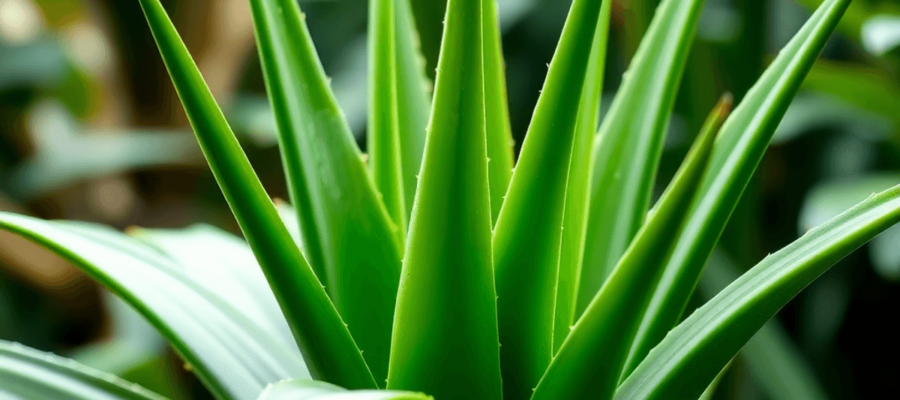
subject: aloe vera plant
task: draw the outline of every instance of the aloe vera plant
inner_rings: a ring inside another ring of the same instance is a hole
[[[663,0],[602,124],[598,116],[611,9],[609,0],[574,0],[519,156],[514,166],[496,2],[492,0],[449,0],[433,94],[420,61],[410,0],[370,0],[370,69],[369,158],[365,162],[331,90],[300,9],[295,0],[250,0],[261,62],[278,129],[292,207],[277,207],[266,193],[159,0],[138,0],[204,153],[246,240],[204,225],[177,231],[135,229],[122,233],[100,226],[0,213],[0,228],[24,236],[65,258],[133,306],[157,328],[217,399],[280,399],[647,399],[700,398],[749,339],[803,288],[851,252],[900,220],[900,186],[871,197],[762,261],[682,321],[683,312],[705,265],[789,104],[851,0],[825,0],[738,105],[732,107],[729,95],[714,109],[668,189],[651,209],[651,194],[666,129],[703,0]],[[19,399],[159,399],[158,395],[87,367],[10,343],[0,343],[0,397]]]

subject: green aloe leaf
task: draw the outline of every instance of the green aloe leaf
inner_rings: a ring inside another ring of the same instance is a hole
[[[609,275],[643,223],[648,209],[661,152],[663,140],[704,0],[668,0],[659,5],[654,18],[630,66],[602,124],[594,148],[592,178],[586,239],[576,315],[580,315]]]
[[[406,237],[407,211],[404,186],[403,188],[398,101],[398,64],[395,28],[395,11],[398,7],[394,5],[394,0],[369,0],[369,92],[368,143],[369,165],[376,187],[379,191],[389,214],[397,227],[398,238],[402,244]]]
[[[481,0],[450,0],[436,84],[434,106],[411,225],[395,315],[388,388],[421,391],[446,399],[501,399],[501,384],[498,333],[491,246],[491,221],[486,150],[481,25]]]
[[[724,125],[712,156],[710,170],[690,211],[686,226],[667,265],[646,313],[631,352],[626,372],[631,371],[679,320],[689,298],[693,292],[703,268],[741,195],[750,180],[791,100],[796,93],[804,77],[821,51],[850,0],[827,0],[782,50],[757,83],[748,93]]]
[[[668,189],[607,281],[574,326],[535,390],[532,400],[573,398],[610,399],[613,395],[626,359],[631,341],[640,322],[641,312],[648,302],[665,260],[677,238],[687,210],[701,181],[718,131],[730,108],[730,96],[715,109],[703,131]]]
[[[398,120],[400,143],[402,174],[407,217],[411,214],[425,146],[426,131],[431,111],[431,83],[425,74],[425,60],[420,52],[419,38],[409,0],[394,0],[395,8],[395,27],[397,67],[397,100],[399,112]]]
[[[503,374],[504,396],[515,399],[528,397],[549,364],[553,351],[553,335],[557,277],[568,173],[578,118],[582,91],[588,72],[591,46],[601,15],[602,0],[576,0],[572,5],[555,55],[553,59],[502,208],[496,224],[493,240]]]
[[[430,400],[434,398],[424,394],[407,392],[367,390],[351,391],[321,381],[301,380],[290,380],[277,383],[270,386],[261,394],[257,400]]]
[[[350,388],[373,388],[377,386],[350,333],[312,269],[306,261],[279,216],[274,205],[266,193],[178,34],[158,0],[141,0],[141,4],[159,48],[201,146],[213,172],[279,303],[313,377],[337,383]],[[288,0],[289,5],[296,11],[296,5]],[[373,286],[372,282],[367,282],[366,287]],[[254,11],[259,12],[258,2]]]
[[[0,228],[18,234],[60,255],[130,304],[160,331],[197,375],[219,399],[251,400],[269,384],[280,380],[309,374],[293,340],[285,341],[277,328],[280,321],[270,313],[245,314],[257,310],[249,304],[242,303],[243,296],[266,296],[267,285],[259,270],[239,272],[234,268],[217,265],[182,265],[174,259],[134,239],[105,227],[73,222],[51,222],[14,214],[0,213]],[[209,268],[216,268],[221,278],[214,283],[206,276]],[[239,281],[246,292],[240,292],[226,282]],[[222,254],[232,251],[224,247],[216,250]],[[264,302],[265,297],[257,297],[255,301]]]
[[[513,151],[513,144],[507,99],[507,87],[497,4],[497,0],[482,0],[482,20],[484,63],[486,132],[488,167],[492,221],[497,221],[512,174],[514,164]]]
[[[16,343],[0,341],[0,398],[7,400],[48,400],[71,399],[114,400],[165,400],[162,396],[111,375],[89,368],[74,361],[38,351]]]
[[[387,374],[391,329],[402,252],[398,225],[393,224],[365,167],[349,128],[331,90],[297,3],[292,0],[252,0],[251,5],[261,60],[269,94],[279,131],[279,136],[291,193],[291,203],[298,211],[305,253],[365,357],[377,382],[383,382]],[[359,385],[342,385],[353,388]]]
[[[759,329],[799,292],[845,256],[900,220],[900,185],[870,198],[810,232],[778,252],[769,256],[731,284],[682,322],[661,341],[618,389],[615,399],[652,399],[697,398],[716,375]]]
[[[591,169],[591,149],[598,123],[605,68],[607,42],[611,8],[611,1],[605,1],[601,10],[601,18],[593,41],[590,62],[580,105],[576,135],[569,169],[558,277],[554,333],[554,353],[561,346],[575,320],[578,282],[581,272],[584,248],[588,210],[589,177]]]

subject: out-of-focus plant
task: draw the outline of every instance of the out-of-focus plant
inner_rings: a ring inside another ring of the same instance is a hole
[[[650,201],[666,128],[704,1],[662,1],[601,124],[598,117],[612,4],[605,0],[574,0],[519,156],[514,165],[496,2],[489,0],[448,0],[433,97],[430,93],[416,45],[413,7],[404,0],[373,0],[370,4],[368,163],[363,160],[312,43],[303,14],[294,0],[250,0],[260,58],[278,133],[293,210],[279,209],[269,198],[159,0],[139,0],[202,150],[247,241],[203,225],[183,231],[133,230],[126,234],[101,226],[0,213],[0,226],[58,253],[124,299],[155,326],[215,396],[222,399],[332,398],[393,399],[447,398],[510,399],[598,398],[603,399],[700,398],[736,355],[780,308],[839,260],[900,220],[900,187],[889,188],[834,216],[746,272],[682,320],[704,267],[790,103],[851,1],[825,0],[733,110],[727,94],[706,121],[677,174],[651,210]],[[0,344],[0,392],[17,398],[90,397],[146,399],[156,395],[90,369],[12,344]]]

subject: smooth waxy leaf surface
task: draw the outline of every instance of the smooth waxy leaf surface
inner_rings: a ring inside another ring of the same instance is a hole
[[[159,48],[201,146],[213,172],[279,303],[313,377],[327,380],[351,388],[373,388],[377,386],[358,348],[328,295],[281,220],[274,205],[267,195],[179,36],[158,0],[141,0],[141,4]],[[296,12],[298,20],[300,15],[294,2],[287,2]],[[255,3],[254,11],[259,12],[259,3]],[[368,282],[368,286],[375,286],[376,282]]]
[[[164,398],[141,387],[122,380],[114,376],[94,370],[70,360],[34,350],[18,344],[0,341],[0,398],[7,400],[57,400],[61,399],[82,400],[164,400]]]
[[[507,85],[497,4],[497,0],[482,0],[482,18],[484,63],[486,135],[488,166],[492,222],[497,220],[511,177],[514,163],[513,154],[513,144],[507,100]]]
[[[600,20],[602,0],[576,0],[572,5],[522,149],[508,192],[497,221],[493,239],[504,390],[504,395],[511,399],[528,398],[550,361],[553,351],[553,335],[557,277],[568,172],[578,119],[581,96],[588,70],[592,43]]]
[[[554,352],[558,350],[568,335],[568,331],[575,321],[578,282],[581,272],[584,248],[588,207],[589,179],[591,167],[591,149],[599,118],[599,108],[602,91],[611,6],[611,2],[607,1],[602,5],[600,22],[597,28],[592,46],[590,62],[582,96],[569,170],[558,277],[554,333]]]
[[[631,341],[640,322],[641,311],[646,306],[665,260],[678,236],[684,217],[703,175],[719,128],[727,115],[730,105],[730,97],[714,111],[697,142],[670,186],[608,280],[572,329],[535,391],[532,399],[590,398],[609,399],[613,395],[626,359]]]
[[[407,392],[367,390],[351,391],[320,381],[302,380],[292,380],[280,382],[270,386],[259,396],[258,400],[429,400],[433,398],[424,394]]]
[[[723,290],[669,333],[618,389],[615,399],[664,399],[697,397],[729,361],[771,317],[798,293],[842,258],[900,220],[900,185],[872,197],[830,221],[811,231],[795,242],[765,259]]]
[[[450,0],[436,86],[433,111],[413,215],[397,303],[387,388],[422,391],[445,399],[501,399],[501,384],[498,334],[491,248],[491,222],[485,132],[484,95],[481,38],[481,0]]]
[[[695,287],[704,266],[729,218],[765,151],[771,138],[804,76],[812,65],[850,0],[827,0],[780,53],[758,82],[748,93],[726,122],[714,149],[710,165],[710,173],[706,175],[699,194],[690,211],[686,226],[667,265],[646,313],[631,352],[626,372],[632,370],[678,321]]]
[[[662,148],[662,143],[704,0],[668,0],[659,5],[656,14],[629,68],[602,124],[595,144],[586,241],[576,314],[580,314],[593,298],[614,267],[643,223],[648,207]]]
[[[209,263],[186,265],[134,239],[105,227],[71,222],[51,222],[3,212],[0,216],[0,228],[19,234],[57,253],[126,301],[157,328],[210,390],[220,399],[252,399],[269,384],[287,378],[309,376],[296,345],[292,341],[286,341],[279,325],[284,324],[271,309],[263,313],[267,288],[259,271]],[[215,268],[220,276],[217,283],[206,276],[210,268]],[[223,254],[236,250],[223,246],[218,252]],[[245,302],[247,296],[254,296],[254,303]],[[233,286],[233,282],[240,282],[241,290]]]

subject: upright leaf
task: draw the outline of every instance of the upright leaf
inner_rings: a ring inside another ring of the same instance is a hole
[[[593,154],[593,168],[586,239],[576,315],[582,312],[603,284],[643,223],[647,212],[667,126],[704,0],[667,0],[660,4],[649,28],[629,68],[601,126]]]
[[[266,193],[188,52],[162,6],[158,0],[141,0],[141,4],[168,70],[206,158],[281,307],[313,377],[330,381],[352,388],[373,388],[377,386],[350,333],[315,274],[295,243]],[[288,5],[297,8],[291,0]],[[375,282],[366,282],[373,287]],[[259,12],[258,2],[255,11]]]
[[[513,156],[513,145],[507,100],[507,92],[505,68],[503,57],[502,44],[496,0],[482,0],[482,19],[485,87],[485,106],[487,155],[489,162],[488,167],[492,222],[497,220],[511,177],[514,163]]]
[[[567,178],[578,118],[578,110],[589,64],[591,45],[599,23],[602,0],[574,0],[556,52],[553,59],[502,208],[496,224],[493,240],[503,374],[504,395],[512,399],[527,398],[549,364],[553,351],[553,333],[557,278]]]
[[[185,264],[139,241],[108,228],[89,224],[69,222],[51,222],[14,214],[0,213],[0,228],[20,235],[58,254],[131,305],[159,331],[211,392],[219,399],[251,400],[270,383],[293,377],[303,377],[309,375],[293,338],[283,336],[284,318],[277,308],[270,309],[275,301],[262,273],[252,265],[225,265],[214,262],[203,265]],[[216,247],[217,254],[233,254],[235,249],[221,241]],[[218,279],[213,283],[209,277],[209,268],[216,268]],[[240,290],[228,282],[240,281]],[[236,256],[231,260],[238,261],[244,257]]]
[[[425,60],[420,52],[419,38],[409,0],[394,0],[395,10],[395,27],[397,67],[397,98],[399,114],[398,122],[400,143],[402,174],[407,217],[411,214],[425,146],[426,130],[431,110],[431,83],[425,74]]]
[[[491,253],[491,224],[485,132],[484,79],[482,63],[481,0],[450,0],[436,84],[434,106],[412,220],[395,315],[388,388],[422,391],[444,399],[501,399],[501,384],[496,302]]]
[[[719,128],[727,115],[730,105],[730,99],[719,105],[713,113],[694,147],[668,189],[608,280],[576,323],[534,392],[532,400],[589,398],[596,399],[610,399],[613,395],[626,359],[631,341],[640,322],[641,311],[646,306],[660,272],[681,228],[685,214],[700,183]]]
[[[632,370],[678,321],[695,287],[706,261],[718,240],[722,231],[765,151],[766,147],[805,75],[822,49],[850,0],[827,0],[780,53],[758,82],[748,93],[726,122],[712,155],[709,174],[705,178],[698,197],[691,208],[685,228],[667,265],[644,317],[630,355],[626,372]]]
[[[299,380],[288,380],[269,386],[260,396],[257,400],[432,400],[432,397],[419,393],[391,391],[362,390],[358,391],[350,391],[321,381]]]
[[[0,341],[0,398],[7,400],[47,400],[70,399],[115,400],[165,400],[164,398],[141,387],[105,373],[91,369],[72,360],[37,351],[15,343]]]
[[[591,167],[591,149],[598,123],[604,75],[611,2],[603,2],[600,22],[597,27],[592,46],[590,63],[579,109],[579,117],[568,175],[568,182],[564,215],[556,303],[554,335],[554,353],[561,346],[575,320],[578,282],[581,272],[584,249],[588,207],[589,178]]]
[[[369,164],[374,180],[375,186],[379,190],[388,212],[397,227],[398,240],[405,241],[407,220],[405,192],[403,187],[398,105],[397,67],[395,23],[395,9],[394,0],[369,0],[369,7],[369,95],[368,138]]]
[[[365,168],[352,135],[332,92],[312,42],[303,16],[295,0],[251,0],[251,6],[264,76],[278,127],[281,147],[293,204],[298,212],[305,252],[332,301],[349,327],[378,383],[386,379],[392,321],[399,275],[401,254],[399,226],[392,223]]]
[[[811,231],[795,242],[765,259],[730,285],[677,326],[649,354],[617,390],[616,399],[655,399],[696,398],[757,331],[800,291],[845,256],[900,220],[900,185],[870,198],[830,221]]]

